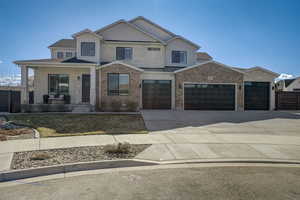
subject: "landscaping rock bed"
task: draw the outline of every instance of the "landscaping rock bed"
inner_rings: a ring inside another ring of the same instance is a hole
[[[14,123],[6,120],[6,118],[0,116],[0,141],[10,140],[15,139],[29,139],[34,138],[34,134],[35,134],[33,129],[20,125]]]
[[[138,154],[151,145],[145,144],[131,145],[130,143],[130,147],[128,152],[115,152],[107,151],[107,146],[99,146],[79,147],[58,149],[44,150],[34,151],[18,152],[14,153],[11,165],[11,169],[20,169],[33,168],[45,166],[49,166],[61,164],[83,162],[105,160],[129,159],[134,158]],[[111,149],[111,147],[108,148]]]

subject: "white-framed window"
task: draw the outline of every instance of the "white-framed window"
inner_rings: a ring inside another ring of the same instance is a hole
[[[171,54],[172,58],[171,59],[172,63],[185,64],[187,64],[187,52],[185,51],[172,51],[172,56]]]
[[[81,56],[95,56],[95,42],[81,42]]]
[[[119,60],[130,60],[132,59],[132,55],[133,49],[130,47],[116,47],[116,59]]]
[[[66,57],[72,57],[73,53],[72,55],[72,52],[66,52]]]
[[[59,59],[64,57],[63,52],[57,52],[57,58],[59,58]]]
[[[129,74],[117,73],[108,73],[108,88],[107,93],[108,91],[108,96],[125,96],[129,95]]]

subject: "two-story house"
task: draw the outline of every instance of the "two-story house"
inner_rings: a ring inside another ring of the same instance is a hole
[[[65,104],[72,105],[74,110],[77,105],[86,105],[93,110],[118,110],[118,107],[142,109],[217,110],[265,110],[274,109],[274,79],[279,75],[261,67],[245,68],[236,68],[215,61],[207,53],[199,52],[200,46],[189,40],[173,33],[143,17],[137,17],[128,21],[120,20],[95,31],[86,29],[72,35],[72,39],[62,39],[49,46],[51,53],[51,59],[30,60],[14,61],[21,67],[22,85],[25,91],[22,95],[22,104],[28,104],[28,68],[32,68],[34,72],[34,104]]]

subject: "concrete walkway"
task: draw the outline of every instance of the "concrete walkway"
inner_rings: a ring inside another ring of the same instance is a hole
[[[270,159],[293,160],[300,160],[300,136],[294,136],[265,135],[255,134],[203,134],[163,134],[119,135],[100,135],[80,136],[64,137],[16,140],[12,140],[0,142],[0,171],[8,169],[14,152],[23,151],[37,150],[86,146],[104,145],[119,142],[128,142],[132,144],[151,144],[153,145],[135,157],[144,160],[163,161],[201,159]]]

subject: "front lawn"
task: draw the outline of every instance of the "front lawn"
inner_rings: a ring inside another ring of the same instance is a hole
[[[54,114],[48,113],[46,114],[27,114],[9,115],[7,116],[9,120],[19,124],[25,125],[37,129],[40,133],[42,137],[49,137],[66,136],[79,135],[102,134],[130,134],[147,133],[143,119],[141,115],[129,115],[101,114]]]

